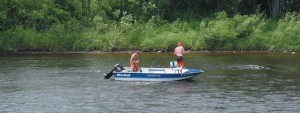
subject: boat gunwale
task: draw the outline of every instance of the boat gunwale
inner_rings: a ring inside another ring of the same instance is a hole
[[[188,70],[183,73],[177,73],[175,72],[180,70],[172,70],[175,68],[147,68],[143,67],[140,69],[144,70],[142,69],[148,69],[148,71],[141,71],[143,72],[137,71],[139,72],[133,72],[129,70],[126,70],[127,69],[129,68],[127,67],[126,66],[125,71],[127,72],[120,71],[118,72],[119,71],[114,71],[114,73],[121,74],[165,74],[176,75],[180,74],[178,75],[186,75],[193,74],[191,75],[198,74],[196,75],[203,73],[203,72],[204,71],[195,69],[189,68],[191,69],[187,68],[183,68],[182,70]],[[153,70],[149,71],[150,69],[169,69],[174,71],[174,73],[168,73],[164,70],[164,73],[163,71],[162,73],[163,70]],[[190,70],[197,70],[197,72],[193,72]]]

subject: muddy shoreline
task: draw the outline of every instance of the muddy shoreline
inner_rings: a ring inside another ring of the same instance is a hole
[[[126,53],[130,54],[134,52],[135,51],[115,51],[111,52],[99,51],[67,51],[57,52],[41,51],[23,51],[19,52],[16,52],[0,53],[0,55],[14,55],[31,54],[111,54],[122,53]],[[205,50],[203,51],[186,51],[186,53],[281,53],[292,54],[296,54],[296,52],[285,51],[281,52],[267,51],[211,51]],[[171,53],[173,52],[158,51],[156,52],[141,52],[144,53]]]

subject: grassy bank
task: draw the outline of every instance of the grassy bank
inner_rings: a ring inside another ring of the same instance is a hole
[[[200,20],[188,21],[183,21],[179,20],[172,22],[168,22],[155,17],[149,20],[148,22],[140,23],[133,21],[131,16],[129,15],[122,17],[120,21],[106,21],[99,17],[94,18],[93,20],[89,22],[90,27],[85,27],[75,20],[71,20],[65,24],[56,24],[46,30],[38,31],[33,28],[25,28],[21,26],[16,26],[15,28],[1,32],[0,37],[0,52],[6,52],[35,51],[49,51],[53,52],[70,51],[119,51],[134,50],[138,49],[142,51],[148,51],[148,52],[161,50],[166,51],[172,51],[176,46],[178,41],[182,41],[186,49],[197,51],[205,50],[232,51],[300,51],[300,34],[299,30],[300,26],[300,19],[298,14],[288,13],[285,16],[278,20],[266,19],[263,14],[241,15],[237,14],[229,18],[225,12],[220,12],[213,17]]]

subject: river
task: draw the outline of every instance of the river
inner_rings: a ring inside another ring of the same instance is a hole
[[[118,81],[111,79],[107,80],[103,78],[103,74],[111,70],[114,64],[119,63],[125,66],[129,66],[129,60],[130,54],[126,53],[84,54],[32,54],[0,55],[0,113],[41,113],[45,112],[54,113],[110,113],[121,112],[127,113],[138,112],[149,112],[208,113],[220,112],[239,113],[243,112],[250,113],[256,112],[267,113],[298,113],[300,109],[300,54],[259,52],[255,53],[226,53],[192,53],[184,55],[185,67],[199,69],[206,71],[192,81],[154,82],[130,82]],[[171,61],[176,59],[171,53],[141,53],[140,60],[140,67],[147,67],[152,66],[159,67],[167,67]]]

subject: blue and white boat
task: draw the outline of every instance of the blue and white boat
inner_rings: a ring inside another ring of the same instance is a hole
[[[140,68],[138,72],[133,72],[131,68],[129,67],[125,67],[124,69],[121,65],[117,64],[116,64],[114,68],[110,73],[106,74],[105,73],[105,78],[108,79],[113,75],[113,76],[115,80],[130,81],[173,81],[186,80],[190,80],[194,78],[203,72],[202,70],[193,69],[189,69],[183,68],[184,69],[178,68],[173,66],[169,68]]]

